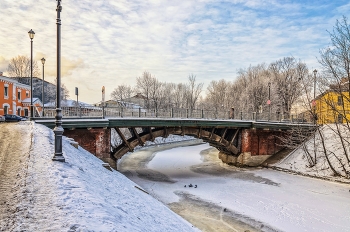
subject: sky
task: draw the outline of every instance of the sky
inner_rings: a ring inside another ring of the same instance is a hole
[[[328,31],[331,31],[337,20],[349,16],[350,3],[344,0],[334,1],[316,1],[238,0],[225,1],[209,0],[176,1],[154,0],[143,1],[139,0],[97,0],[93,1],[63,0],[61,4],[63,8],[61,15],[62,25],[61,47],[62,55],[62,82],[68,89],[71,99],[75,99],[74,92],[75,87],[79,87],[79,100],[89,103],[98,103],[102,97],[102,86],[106,87],[106,100],[110,99],[110,94],[118,85],[125,84],[134,86],[137,78],[146,70],[162,82],[184,83],[188,81],[190,73],[196,76],[197,81],[205,84],[205,88],[212,80],[235,80],[238,70],[262,63],[270,63],[287,56],[292,56],[306,63],[311,70],[320,68],[317,59],[320,49],[329,46],[330,41]],[[53,82],[56,76],[56,0],[24,0],[20,1],[0,0],[0,27],[2,31],[0,38],[0,71],[5,71],[11,58],[21,55],[30,56],[30,40],[27,33],[31,28],[36,33],[33,42],[34,58],[41,68],[40,58],[45,57],[45,80]]]

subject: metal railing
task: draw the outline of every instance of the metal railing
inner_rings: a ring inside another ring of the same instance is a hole
[[[216,111],[217,110],[194,109],[193,110],[181,108],[159,109],[128,108],[118,107],[61,107],[63,118],[97,118],[95,117],[104,118],[121,118],[125,117],[140,118],[183,118],[206,119],[221,119],[261,121],[290,122],[294,122],[303,123],[312,122],[312,119],[302,114],[296,115],[291,115],[287,118],[284,118],[282,114],[265,112],[261,113],[257,112],[235,112],[234,116],[230,118],[230,111],[226,110]],[[36,107],[35,112],[35,117],[40,118],[54,118],[56,114],[56,108],[50,107],[44,107],[44,115],[42,115],[42,107]]]

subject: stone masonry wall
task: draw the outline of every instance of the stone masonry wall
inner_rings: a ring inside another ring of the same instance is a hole
[[[110,158],[110,138],[111,138],[110,134],[111,134],[109,129],[99,128],[94,128],[90,129],[85,129],[65,130],[63,134],[63,135],[72,138],[77,142],[78,142],[81,147],[93,154],[97,157],[102,159],[105,158]]]

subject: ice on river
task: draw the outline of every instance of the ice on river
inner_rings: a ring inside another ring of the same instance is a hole
[[[332,182],[266,169],[239,169],[220,163],[216,158],[208,159],[208,155],[213,149],[207,144],[203,145],[184,147],[157,152],[153,159],[148,163],[147,167],[152,170],[167,175],[174,182],[151,181],[135,177],[131,178],[161,201],[169,205],[175,203],[185,196],[189,196],[214,205],[247,219],[251,222],[258,222],[271,230],[284,231],[350,231],[350,185]],[[187,186],[190,184],[197,185],[197,188]],[[137,152],[129,155],[137,156]],[[152,154],[152,147],[148,152]]]

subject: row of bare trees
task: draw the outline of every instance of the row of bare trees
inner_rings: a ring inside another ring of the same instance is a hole
[[[141,93],[145,98],[145,108],[167,109],[174,107],[175,108],[186,108],[190,110],[197,108],[219,111],[227,111],[233,107],[238,112],[267,112],[271,109],[272,113],[280,113],[285,118],[289,118],[292,106],[302,94],[305,88],[310,89],[311,80],[312,76],[309,72],[306,64],[291,57],[286,57],[270,64],[271,65],[261,64],[240,70],[238,78],[233,81],[222,80],[210,82],[205,93],[201,95],[203,91],[203,83],[197,83],[196,78],[193,74],[189,75],[187,83],[173,83],[161,82],[149,72],[144,72],[143,75],[137,78],[137,83],[135,87],[123,84],[116,87],[111,94],[112,99],[122,101],[131,97],[136,93]],[[267,105],[270,98],[271,106]]]
[[[177,108],[187,108],[191,110],[195,108],[196,106],[203,88],[203,83],[196,83],[196,76],[190,74],[188,78],[188,83],[179,83],[179,84],[163,82],[160,81],[149,72],[144,72],[141,76],[137,78],[137,82],[136,86],[132,88],[131,86],[127,85],[120,85],[115,88],[111,94],[111,98],[115,100],[123,101],[131,97],[136,93],[140,93],[144,98],[146,108],[164,109]]]
[[[221,108],[227,110],[233,107],[238,112],[256,112],[277,114],[281,114],[281,118],[289,119],[292,107],[303,94],[305,88],[310,89],[312,85],[310,81],[312,77],[305,63],[298,60],[293,57],[286,57],[268,65],[264,63],[249,67],[245,69],[241,69],[237,79],[233,81],[228,81],[223,79],[218,81],[212,81],[207,88],[207,95],[202,104],[217,110]]]

